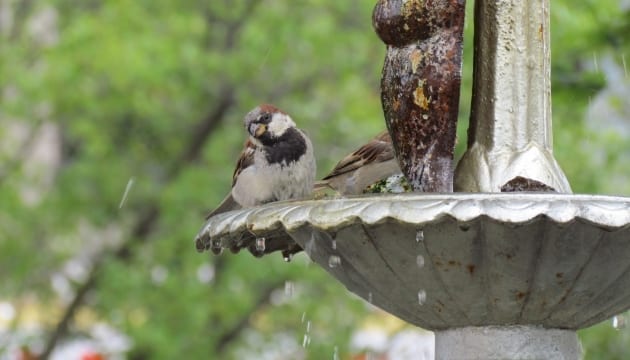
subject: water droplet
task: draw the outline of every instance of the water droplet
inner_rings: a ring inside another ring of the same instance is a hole
[[[336,240],[332,240],[332,249],[335,250],[337,249],[337,244]]]
[[[628,73],[626,61],[625,56],[625,54],[622,54],[622,63],[624,71],[625,77],[628,78]]]
[[[596,52],[593,52],[593,57],[595,72],[599,72],[599,68],[597,54]]]
[[[418,255],[416,259],[417,266],[420,268],[423,268],[425,264],[425,260],[423,256],[422,255]]]
[[[211,239],[210,244],[210,248],[212,252],[216,255],[220,255],[221,254],[223,250],[220,239]]]
[[[373,296],[372,292],[369,292],[368,295],[368,302],[371,303],[373,302]]]
[[[286,281],[284,287],[285,295],[287,298],[291,298],[293,296],[294,290],[294,286],[293,282],[289,281]]]
[[[301,322],[304,323],[306,314],[306,312],[303,312],[301,319]]]
[[[129,179],[124,192],[121,200],[119,204],[119,209],[121,209],[124,205],[128,196],[129,192],[135,181],[136,180],[132,177]]]
[[[424,304],[426,301],[426,296],[427,298],[426,291],[424,290],[420,290],[418,293],[418,301],[419,305],[424,305]]]
[[[288,254],[284,255],[284,261],[287,262],[291,262],[292,258],[293,255],[291,254]]]
[[[624,329],[626,326],[626,316],[623,314],[617,314],[619,315],[615,315],[612,319],[612,325],[614,329],[619,330]]]
[[[341,260],[339,256],[335,255],[331,255],[329,258],[328,264],[330,268],[333,268],[338,266],[341,264]]]
[[[260,252],[264,252],[265,251],[266,243],[266,239],[263,237],[259,237],[261,238],[256,238],[256,244],[255,242],[256,250]]]
[[[420,242],[424,241],[424,234],[423,230],[418,230],[416,234],[416,241],[419,242]]]
[[[337,360],[341,359],[339,357],[339,351],[338,346],[336,346],[334,347],[333,356],[333,360]]]
[[[461,230],[465,232],[469,230],[470,228],[471,227],[467,224],[462,224],[460,225],[459,226],[460,230]]]
[[[211,250],[215,255],[219,255],[221,254],[223,250],[220,239],[211,239]]]
[[[310,319],[307,323],[305,332],[302,345],[303,347],[307,347],[310,343],[310,339],[311,340],[309,335],[311,326],[311,322]]]

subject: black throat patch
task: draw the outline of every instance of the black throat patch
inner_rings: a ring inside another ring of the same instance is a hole
[[[269,164],[283,164],[287,165],[299,159],[306,151],[306,141],[296,128],[289,128],[279,138],[273,138],[261,139],[266,151],[266,158]]]

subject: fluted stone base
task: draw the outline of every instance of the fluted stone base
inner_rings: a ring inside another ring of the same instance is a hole
[[[479,360],[484,359],[547,359],[577,360],[581,358],[582,350],[575,331],[569,330],[549,329],[533,326],[488,326],[486,327],[465,327],[436,332],[436,347],[435,351],[436,360],[443,359]]]

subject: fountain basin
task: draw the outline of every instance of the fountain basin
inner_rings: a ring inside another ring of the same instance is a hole
[[[624,260],[630,258],[630,198],[606,196],[535,193],[473,193],[429,194],[410,193],[397,195],[368,196],[342,199],[281,202],[217,215],[206,223],[195,240],[199,251],[219,246],[227,248],[263,237],[272,249],[274,243],[296,241],[311,258],[358,296],[410,323],[431,330],[499,325],[529,325],[558,329],[579,329],[595,324],[630,308],[630,263]]]

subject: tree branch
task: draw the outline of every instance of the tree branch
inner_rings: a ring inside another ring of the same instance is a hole
[[[57,343],[65,334],[76,311],[82,304],[87,294],[94,286],[98,277],[97,273],[101,267],[101,261],[99,260],[93,264],[92,270],[88,276],[87,281],[82,284],[77,291],[72,301],[68,306],[61,319],[53,332],[49,337],[43,352],[39,355],[38,359],[44,360],[48,358],[54,349]]]
[[[262,1],[260,0],[249,0],[245,6],[245,9],[242,14],[237,20],[233,21],[228,24],[228,29],[227,34],[225,38],[225,49],[231,49],[235,47],[236,41],[237,36],[244,23],[246,22],[253,13],[258,4]]]
[[[70,324],[76,312],[84,302],[85,298],[89,291],[96,287],[104,263],[103,259],[111,255],[116,259],[128,262],[133,259],[132,249],[134,245],[144,243],[149,237],[160,217],[160,210],[157,204],[151,204],[138,218],[133,227],[128,240],[113,252],[105,251],[95,263],[86,281],[79,286],[72,301],[65,310],[59,322],[50,336],[42,353],[39,358],[43,360],[48,358],[54,349],[57,343],[67,332]],[[213,131],[224,118],[226,113],[233,104],[234,89],[230,87],[224,90],[222,98],[209,113],[197,126],[191,134],[191,141],[188,142],[189,146],[181,153],[170,167],[167,180],[173,180],[185,166],[198,158],[204,145],[209,138]]]
[[[234,100],[235,90],[229,86],[222,86],[220,92],[220,97],[214,109],[206,116],[204,120],[199,123],[193,132],[188,148],[178,157],[167,174],[173,176],[179,172],[184,164],[192,163],[197,160],[206,141],[210,135],[220,123],[225,116],[227,112],[234,104]]]
[[[24,1],[19,1],[16,9],[13,15],[14,22],[13,26],[10,30],[9,37],[9,41],[16,41],[21,35],[29,16],[33,6],[33,0],[22,0]]]
[[[228,111],[234,104],[235,89],[231,86],[226,85],[221,86],[220,96],[215,106],[204,119],[200,121],[191,135],[188,145],[167,169],[166,182],[170,181],[176,177],[184,167],[198,159],[205,144],[212,133],[222,121]],[[101,255],[100,261],[96,261],[86,281],[79,286],[73,300],[65,310],[61,319],[50,337],[40,358],[44,360],[48,358],[58,342],[67,332],[72,319],[77,310],[83,303],[88,292],[97,286],[98,278],[104,263],[102,260],[113,253],[107,252]],[[129,240],[125,242],[117,249],[113,251],[114,258],[123,261],[132,261],[133,257],[132,249],[134,245],[145,242],[159,220],[160,214],[160,209],[157,204],[151,204],[138,218],[131,232]],[[224,44],[229,49],[235,46],[239,30],[249,17],[260,0],[250,0],[247,4],[244,12],[238,19],[229,24]],[[235,329],[231,333],[238,334],[239,330]]]

